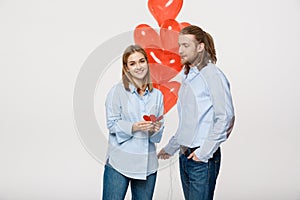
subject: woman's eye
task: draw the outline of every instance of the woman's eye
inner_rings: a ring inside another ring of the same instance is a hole
[[[129,63],[129,66],[134,66],[136,64],[134,63]]]
[[[145,60],[141,60],[140,63],[145,63],[147,61]]]

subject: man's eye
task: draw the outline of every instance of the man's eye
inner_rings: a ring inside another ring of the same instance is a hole
[[[179,47],[183,47],[186,48],[190,46],[187,44],[179,44]]]

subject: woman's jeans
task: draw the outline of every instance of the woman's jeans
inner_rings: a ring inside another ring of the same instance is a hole
[[[110,166],[106,164],[105,167],[103,178],[103,195],[102,199],[105,200],[124,200],[128,187],[130,181],[130,183],[132,196],[132,200],[151,200],[153,196],[154,189],[156,180],[157,172],[154,173],[148,176],[147,175],[147,180],[141,180],[129,178],[123,175]]]
[[[208,163],[194,161],[193,159],[189,159],[182,153],[179,158],[180,170],[181,181],[184,194],[186,200],[213,200],[214,191],[220,167],[221,157],[221,152],[219,147],[211,159],[209,159]]]

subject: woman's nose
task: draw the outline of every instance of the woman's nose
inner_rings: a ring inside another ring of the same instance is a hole
[[[137,63],[135,67],[138,69],[141,68],[141,63]]]

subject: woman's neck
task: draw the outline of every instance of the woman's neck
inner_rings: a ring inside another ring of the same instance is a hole
[[[137,91],[140,96],[143,96],[145,93],[145,89],[138,88]]]

